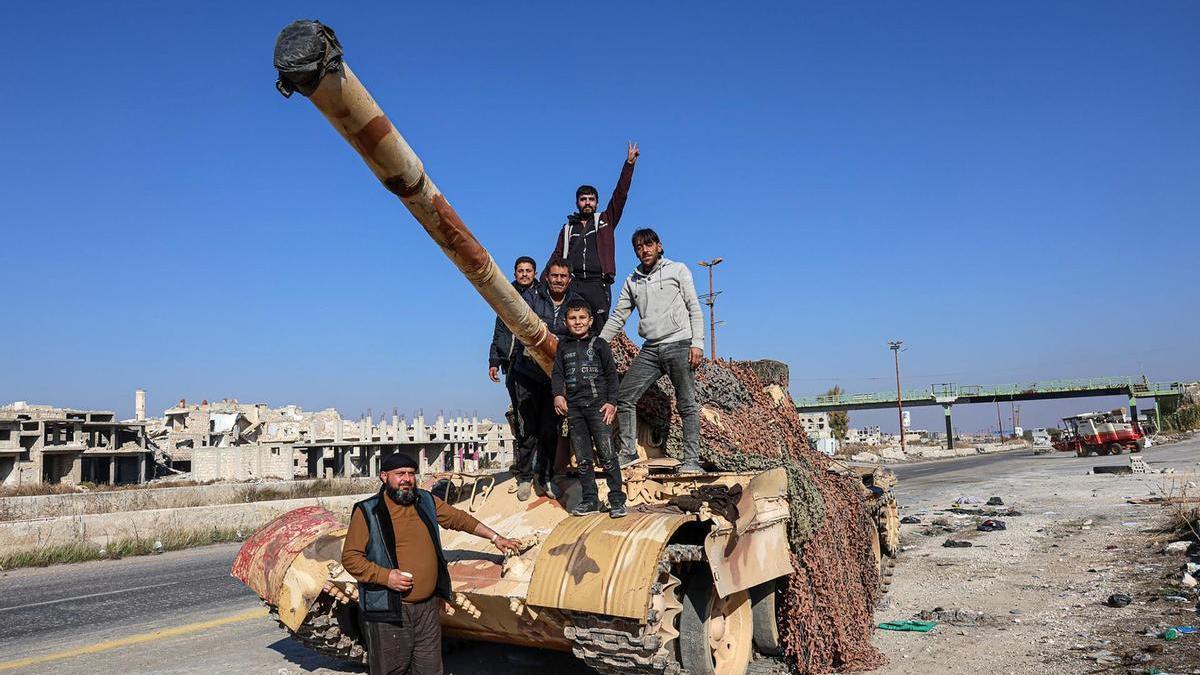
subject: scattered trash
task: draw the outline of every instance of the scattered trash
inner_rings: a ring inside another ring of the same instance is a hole
[[[1140,526],[1138,522],[1123,522],[1120,524],[1124,527],[1136,527]]]
[[[974,545],[969,541],[947,539],[942,546],[948,548],[962,548],[971,547]]]
[[[914,516],[905,516],[899,521],[903,524],[917,524],[922,522],[918,517]]]
[[[967,495],[963,495],[956,499],[953,503],[955,505],[980,504],[984,503],[980,498],[973,496]]]
[[[1191,600],[1186,596],[1175,594],[1164,596],[1164,600],[1170,601],[1181,602],[1186,602]]]
[[[1004,505],[1003,500],[997,496],[992,496],[986,503],[986,505],[993,506],[999,506]]]
[[[1127,606],[1132,602],[1132,598],[1128,595],[1123,593],[1116,593],[1109,596],[1106,602],[1109,607],[1119,608]]]
[[[1164,552],[1183,552],[1187,550],[1191,542],[1187,541],[1176,541],[1167,544],[1164,548]]]
[[[877,627],[885,630],[915,632],[926,633],[932,630],[938,623],[934,621],[903,620],[901,621],[891,621],[880,623]]]
[[[1181,584],[1186,588],[1193,588],[1197,586],[1197,579],[1187,572],[1184,572],[1182,577]]]
[[[1160,634],[1161,638],[1168,641],[1173,641],[1179,638],[1180,634],[1175,628],[1169,628],[1165,630]]]
[[[1177,631],[1180,635],[1193,634],[1200,632],[1200,629],[1190,626],[1176,626],[1172,628]]]
[[[1193,562],[1187,562],[1186,565],[1186,571],[1190,574],[1195,575],[1200,569],[1200,564]]]
[[[1114,474],[1119,475],[1132,474],[1133,472],[1132,467],[1118,465],[1116,466],[1096,466],[1092,468],[1092,474]]]
[[[991,519],[987,519],[977,526],[977,530],[985,532],[989,532],[1001,530],[1006,530],[1006,526],[1004,522],[1000,520]]]

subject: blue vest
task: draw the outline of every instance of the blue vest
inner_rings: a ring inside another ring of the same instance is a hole
[[[354,508],[362,511],[369,533],[365,556],[368,560],[386,569],[397,569],[395,536],[385,494],[382,489],[378,494],[355,504]],[[365,621],[382,621],[397,624],[401,622],[403,597],[400,593],[382,585],[359,581],[359,605]],[[435,594],[447,600],[451,598],[450,576],[441,543],[433,495],[424,490],[417,489],[418,497],[416,503],[417,513],[428,530],[437,555],[438,573]]]

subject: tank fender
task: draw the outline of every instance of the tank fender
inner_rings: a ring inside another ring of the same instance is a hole
[[[704,547],[717,592],[723,598],[793,572],[790,560],[787,533],[789,514],[786,471],[782,468],[775,468],[754,476],[743,490],[738,505],[738,519],[732,523],[717,514],[701,512],[715,524],[705,537]]]
[[[529,588],[528,604],[535,607],[602,614],[646,622],[651,594],[651,587],[658,575],[657,564],[669,539],[683,524],[698,520],[695,514],[634,511],[624,518],[612,519],[603,513],[563,519],[547,536],[535,561]]]

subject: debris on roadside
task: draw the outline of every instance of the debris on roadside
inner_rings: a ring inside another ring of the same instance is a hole
[[[999,619],[987,613],[969,610],[955,609],[947,609],[939,606],[929,610],[923,610],[914,615],[915,620],[928,621],[961,627],[972,627],[996,625],[1001,623]]]
[[[979,497],[968,495],[963,495],[956,499],[953,503],[954,506],[969,505],[976,505],[985,503]]]
[[[947,539],[942,546],[946,548],[964,548],[973,546],[972,542],[963,540],[959,540]]]
[[[1132,598],[1128,595],[1124,593],[1114,593],[1108,597],[1105,604],[1110,607],[1116,608],[1120,608],[1128,606],[1132,602]]]
[[[927,633],[933,629],[938,623],[933,621],[901,620],[899,621],[889,621],[878,624],[878,628],[885,630],[895,631]]]
[[[901,524],[918,524],[922,522],[919,517],[913,516],[905,516],[900,520]]]
[[[1002,530],[1006,530],[1006,526],[1003,521],[994,519],[987,519],[978,525],[976,529],[983,532],[989,532]]]
[[[986,503],[986,505],[991,506],[1000,506],[1004,505],[1003,500],[998,496],[992,496]]]

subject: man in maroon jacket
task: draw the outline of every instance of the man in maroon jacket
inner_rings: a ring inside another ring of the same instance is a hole
[[[627,150],[627,157],[609,202],[604,211],[597,214],[598,191],[590,185],[579,186],[576,193],[578,211],[570,216],[560,230],[555,248],[549,259],[560,258],[567,261],[572,275],[572,289],[587,300],[593,307],[593,334],[597,333],[607,319],[612,300],[611,287],[616,274],[614,233],[623,212],[631,182],[635,163],[640,153],[636,142],[630,141]]]

